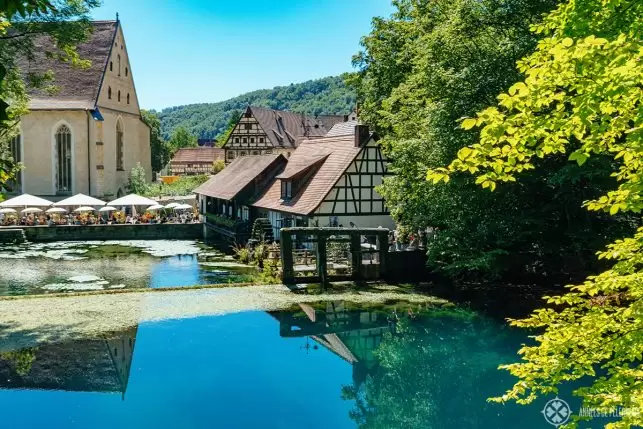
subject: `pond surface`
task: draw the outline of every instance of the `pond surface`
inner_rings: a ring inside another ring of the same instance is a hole
[[[541,413],[544,401],[528,406],[488,404],[487,397],[501,394],[513,381],[507,373],[496,370],[498,364],[515,361],[517,347],[526,340],[524,332],[509,329],[506,325],[467,310],[414,303],[356,304],[345,301],[299,303],[284,310],[256,311],[139,323],[130,327],[70,340],[42,342],[31,347],[12,349],[0,336],[0,402],[2,406],[2,427],[45,428],[341,428],[512,428],[549,428]]]
[[[0,295],[16,295],[130,288],[150,288],[173,287],[250,281],[256,271],[251,267],[241,266],[216,250],[195,241],[169,240],[152,241],[63,242],[13,245],[0,245]]]

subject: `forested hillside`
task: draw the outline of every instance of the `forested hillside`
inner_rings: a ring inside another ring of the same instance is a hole
[[[354,91],[344,85],[343,76],[333,76],[291,85],[253,91],[222,102],[195,104],[167,108],[158,113],[161,123],[162,135],[168,140],[176,127],[184,126],[193,134],[203,138],[214,138],[226,129],[230,117],[233,111],[252,105],[290,111],[312,115],[349,113],[355,107],[355,96]]]

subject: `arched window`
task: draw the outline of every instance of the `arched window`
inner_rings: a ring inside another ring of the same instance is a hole
[[[121,76],[121,57],[119,53],[117,57],[118,72],[118,76]]]
[[[55,152],[54,156],[55,162],[55,188],[57,194],[68,194],[72,193],[72,137],[71,130],[65,125],[61,125],[57,130],[55,136]]]
[[[120,102],[121,100],[121,92],[119,89],[117,97],[117,101]]]
[[[117,170],[124,171],[123,156],[123,139],[124,135],[123,130],[123,126],[120,118],[117,122],[116,133],[116,164]]]
[[[128,92],[127,97],[127,104],[130,104],[130,95]]]
[[[110,61],[110,72],[114,71],[113,70],[113,63],[114,62]]]
[[[108,99],[112,99],[112,92],[111,87],[108,87]]]
[[[125,67],[125,75],[127,78],[128,74],[128,67]]]
[[[19,135],[10,139],[10,151],[12,159],[16,163],[22,162],[21,140],[21,136]],[[13,180],[8,183],[6,187],[9,192],[13,192],[18,193],[22,192],[22,183],[21,179],[22,173],[17,171],[16,176]]]

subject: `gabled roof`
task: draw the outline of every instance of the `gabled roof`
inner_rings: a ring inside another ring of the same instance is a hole
[[[324,160],[319,168],[310,179],[292,199],[285,201],[281,199],[281,181],[276,179],[257,201],[252,205],[258,207],[302,215],[309,215],[318,207],[363,148],[354,146],[354,135],[346,136],[319,138],[303,142],[292,154],[289,159],[288,165],[293,164],[292,171],[296,170],[303,165],[310,165],[310,160],[324,155]],[[285,172],[290,168],[287,166]]]
[[[276,110],[253,106],[249,106],[248,108],[263,130],[267,135],[270,142],[274,147],[293,148],[297,147],[301,139],[307,137],[320,137],[325,135],[328,130],[324,126],[321,122],[301,114],[285,111]]]
[[[290,179],[301,174],[303,172],[307,170],[311,167],[321,162],[327,158],[329,154],[310,154],[310,155],[299,157],[293,162],[288,162],[283,172],[276,177],[278,179]]]
[[[258,176],[268,169],[280,159],[285,159],[282,155],[277,155],[246,156],[237,158],[221,171],[205,183],[194,190],[195,193],[215,198],[227,200],[231,200],[235,197]]]
[[[182,148],[177,151],[171,161],[171,164],[182,163],[212,163],[217,160],[224,160],[225,154],[225,150],[221,148],[211,147],[199,147],[197,148]]]
[[[72,67],[67,63],[49,57],[48,53],[55,51],[52,39],[45,34],[35,38],[34,43],[33,58],[23,58],[17,62],[23,75],[34,74],[42,74],[50,70],[54,73],[54,81],[50,83],[57,87],[57,92],[51,95],[41,89],[27,88],[29,94],[31,98],[29,106],[30,110],[90,110],[95,108],[104,74],[119,25],[117,21],[92,21],[91,25],[93,30],[86,41],[78,45],[78,52],[81,59],[90,61],[92,65],[87,69]]]
[[[339,136],[354,135],[355,131],[355,127],[359,124],[357,120],[351,120],[349,121],[337,123],[330,129],[326,135],[326,137]]]

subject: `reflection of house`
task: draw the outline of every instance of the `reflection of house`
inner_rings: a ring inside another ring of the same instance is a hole
[[[303,140],[287,161],[274,164],[275,155],[243,157],[243,163],[235,161],[221,173],[194,191],[201,196],[201,212],[217,213],[236,218],[253,221],[256,216],[268,218],[273,228],[273,236],[279,240],[280,228],[290,226],[338,226],[377,227],[390,228],[394,226],[384,200],[375,189],[382,181],[387,172],[386,162],[375,137],[366,126],[358,125],[356,121],[338,122],[331,129],[329,136]],[[253,182],[252,198],[247,194],[240,200],[236,195],[244,185]],[[263,172],[269,164],[276,166],[269,176]],[[252,174],[258,175],[259,180],[252,181]],[[215,198],[220,201],[211,201],[205,197]]]
[[[224,160],[224,149],[213,147],[198,147],[196,148],[182,148],[177,151],[170,162],[170,174],[175,175],[196,175],[211,174],[213,170],[213,163],[219,160]]]
[[[33,348],[0,353],[0,388],[13,389],[34,389],[115,393],[125,394],[128,383],[137,333],[137,326],[124,331],[107,334],[102,338],[76,340],[51,344],[43,344]]]
[[[309,336],[317,342],[353,366],[353,376],[356,383],[362,383],[367,372],[372,370],[377,366],[377,361],[373,353],[379,346],[385,333],[390,332],[392,328],[386,315],[382,312],[359,310],[346,310],[344,302],[327,302],[324,309],[320,310],[306,304],[300,304],[303,313],[282,312],[273,314],[280,322],[280,335],[284,337],[300,337]]]
[[[223,146],[226,152],[226,159],[228,163],[236,158],[251,155],[276,154],[282,153],[286,155],[294,150],[303,138],[322,137],[335,123],[347,120],[345,115],[326,115],[314,118],[291,112],[274,110],[253,106],[249,106],[238,122]]]
[[[92,31],[87,40],[77,46],[81,58],[92,63],[88,68],[73,67],[66,61],[57,60],[51,54],[54,49],[52,40],[46,35],[36,37],[33,58],[26,58],[19,63],[23,75],[53,72],[55,78],[50,84],[57,89],[54,93],[41,89],[28,88],[30,97],[28,114],[23,116],[19,125],[20,133],[11,143],[12,157],[25,165],[17,181],[13,185],[11,191],[53,197],[83,193],[95,196],[123,194],[128,186],[129,171],[140,162],[151,180],[150,128],[142,121],[125,38],[120,21],[93,21],[91,25]]]

